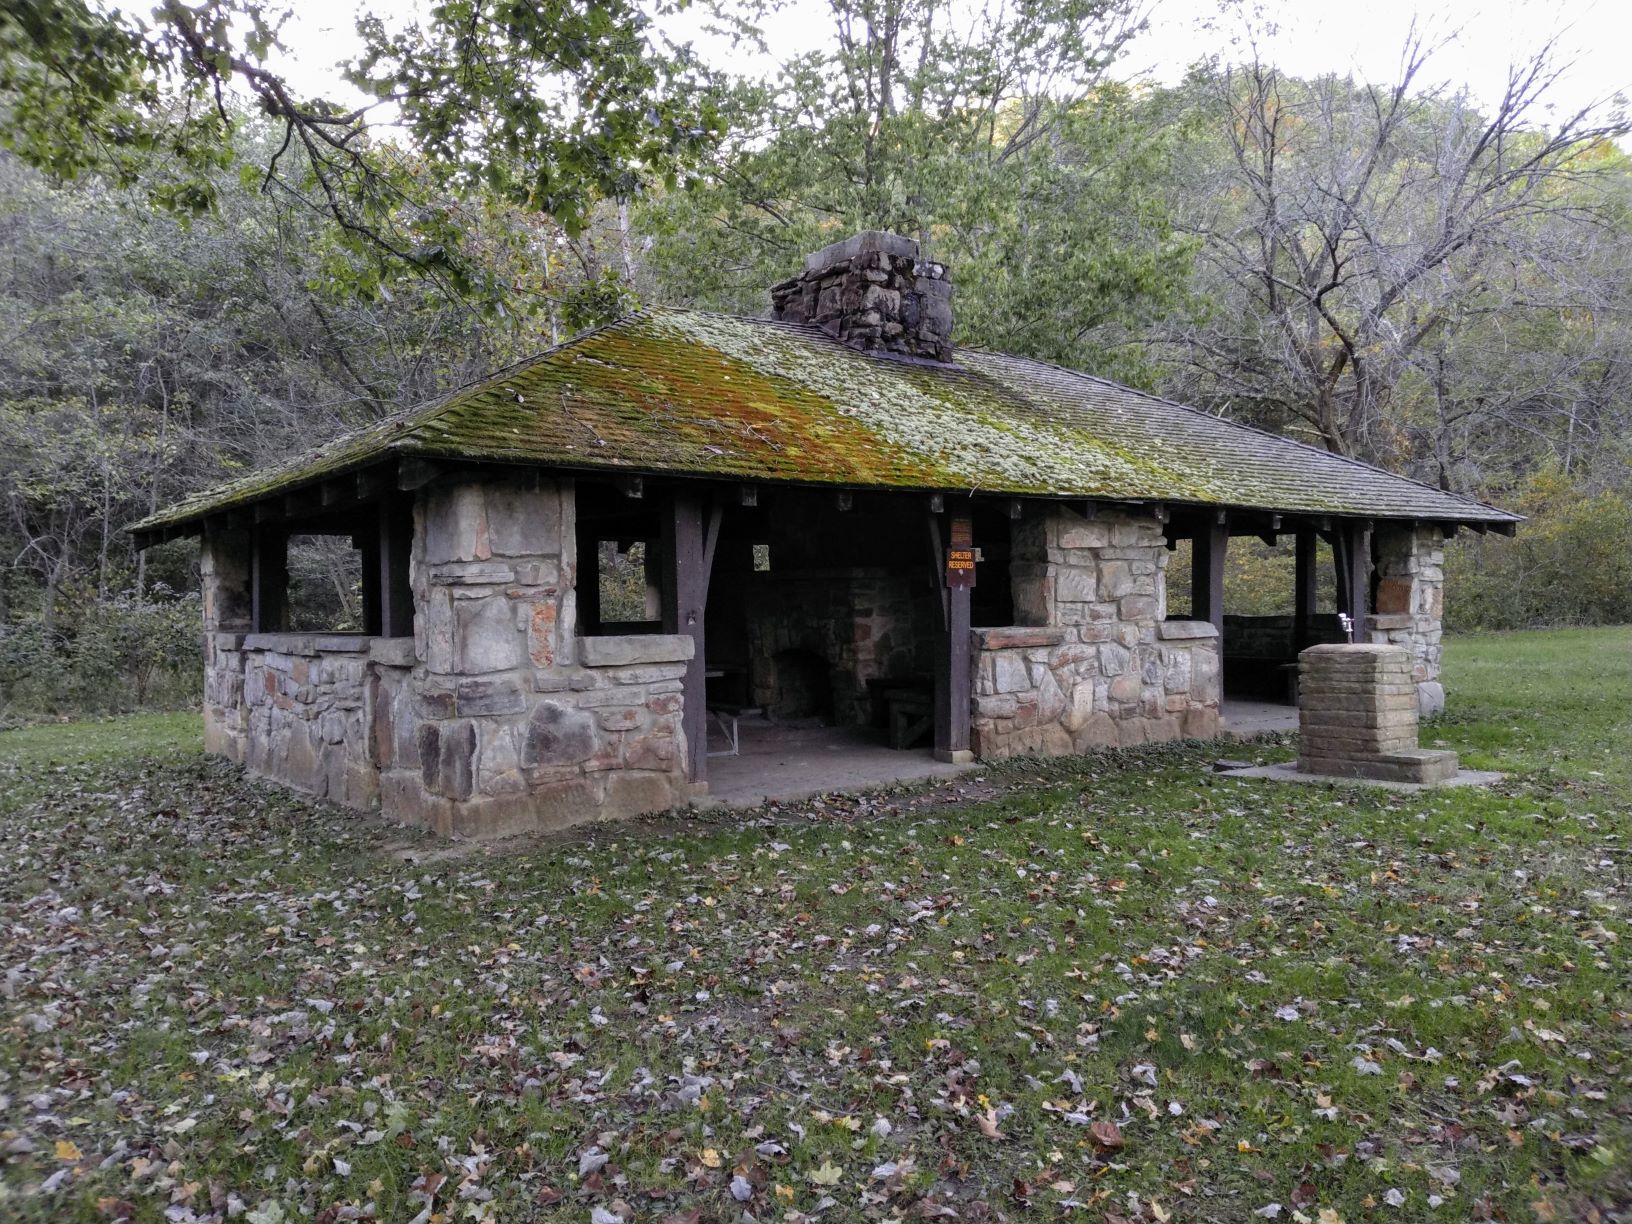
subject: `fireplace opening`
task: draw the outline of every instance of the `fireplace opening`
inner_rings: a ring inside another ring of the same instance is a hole
[[[774,721],[786,723],[829,724],[833,719],[833,697],[830,670],[825,659],[813,651],[802,649],[790,649],[777,652],[772,659],[773,672],[770,701],[767,708],[768,716]]]

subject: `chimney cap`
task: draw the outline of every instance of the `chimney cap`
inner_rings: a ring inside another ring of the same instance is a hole
[[[878,230],[864,230],[809,254],[805,259],[804,268],[806,272],[817,272],[865,253],[883,252],[893,256],[918,260],[919,244],[914,240],[891,232]]]

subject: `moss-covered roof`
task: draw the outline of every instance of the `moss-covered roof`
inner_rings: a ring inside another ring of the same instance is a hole
[[[570,468],[824,484],[1211,504],[1273,511],[1505,523],[1518,516],[1287,439],[1227,421],[1108,381],[1033,360],[963,348],[953,366],[863,355],[808,327],[680,309],[650,309],[575,339],[425,406],[405,411],[275,467],[195,495],[133,526],[142,533],[175,526],[393,457],[453,458]]]

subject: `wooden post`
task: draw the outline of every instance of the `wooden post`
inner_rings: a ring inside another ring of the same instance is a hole
[[[935,759],[958,764],[971,761],[970,736],[972,688],[971,661],[971,593],[974,575],[970,570],[968,580],[953,579],[949,560],[955,550],[973,551],[971,527],[969,518],[954,518],[950,525],[947,548],[940,551],[937,568],[945,606],[944,633],[936,651],[935,693],[933,702]],[[931,539],[939,541],[939,523],[931,512]]]
[[[381,499],[378,510],[378,546],[376,550],[379,607],[379,634],[386,637],[408,637],[413,635],[414,598],[410,578],[410,563],[413,529],[412,497],[388,496]]]
[[[661,517],[661,562],[662,628],[666,634],[684,634],[693,638],[695,649],[683,680],[683,727],[686,739],[688,779],[695,783],[706,782],[706,665],[704,643],[704,620],[708,575],[705,560],[705,529],[702,503],[695,494],[676,491]]]
[[[1342,523],[1334,536],[1343,546],[1337,551],[1339,562],[1340,608],[1352,618],[1352,641],[1362,643],[1367,641],[1367,625],[1371,567],[1369,533],[1367,526],[1360,522]]]
[[[576,607],[580,636],[597,636],[601,630],[600,542],[597,532],[590,531],[581,519],[577,525],[576,552],[577,559],[576,582]]]
[[[255,529],[251,557],[251,621],[255,633],[283,632],[287,625],[287,553],[288,533],[281,527],[262,525]]]
[[[353,544],[361,553],[360,569],[362,605],[362,631],[369,636],[382,636],[381,596],[383,579],[381,560],[381,536],[377,523],[365,528],[353,537]]]
[[[1220,647],[1222,651],[1224,567],[1229,537],[1227,523],[1218,521],[1219,515],[1211,522],[1199,528],[1194,536],[1192,552],[1192,619],[1210,621],[1219,633]]]
[[[1318,594],[1317,537],[1312,530],[1301,528],[1295,534],[1295,607],[1294,648],[1298,653],[1312,643],[1312,621],[1316,611]]]

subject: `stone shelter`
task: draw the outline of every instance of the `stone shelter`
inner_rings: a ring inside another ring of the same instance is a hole
[[[899,235],[867,231],[810,255],[798,275],[772,289],[769,318],[657,307],[630,314],[427,405],[391,416],[274,468],[194,496],[133,526],[140,545],[190,534],[202,537],[207,748],[304,791],[458,835],[481,835],[668,808],[705,794],[714,754],[735,750],[738,715],[860,729],[948,762],[1216,735],[1225,684],[1233,672],[1284,674],[1303,647],[1338,634],[1338,614],[1316,615],[1317,542],[1326,541],[1353,640],[1403,646],[1422,710],[1437,710],[1444,540],[1459,529],[1513,531],[1517,515],[1086,374],[953,341],[952,277]],[[287,541],[312,533],[348,537],[362,557],[362,633],[289,632]],[[1223,563],[1231,538],[1296,539],[1296,614],[1267,624],[1224,616]],[[1169,607],[1166,566],[1178,541],[1191,541],[1191,607]]]

